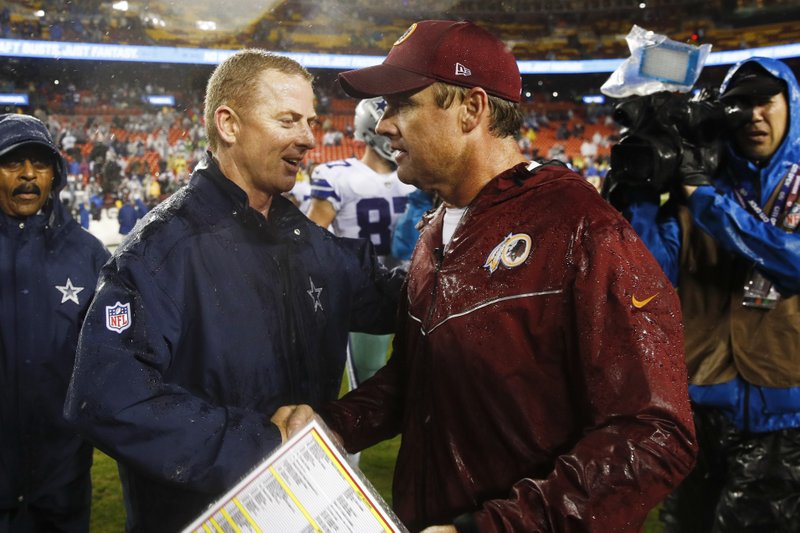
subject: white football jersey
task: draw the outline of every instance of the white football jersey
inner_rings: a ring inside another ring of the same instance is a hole
[[[337,213],[332,225],[332,230],[337,236],[366,238],[371,240],[378,256],[386,256],[390,255],[392,233],[399,217],[406,209],[408,194],[415,190],[414,186],[402,183],[395,172],[387,174],[378,174],[355,157],[318,165],[311,176],[311,197],[329,201]]]
[[[296,181],[294,186],[287,194],[293,197],[300,211],[307,215],[311,200],[311,185],[309,179],[298,179]]]

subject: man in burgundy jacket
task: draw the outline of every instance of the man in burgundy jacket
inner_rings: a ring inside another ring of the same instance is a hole
[[[383,64],[342,74],[339,82],[354,97],[384,96],[389,104],[377,131],[391,139],[401,180],[438,194],[446,203],[425,220],[402,295],[394,353],[387,366],[353,392],[327,406],[321,414],[351,453],[402,433],[394,480],[394,508],[409,529],[430,532],[640,531],[647,513],[686,476],[695,461],[696,447],[688,399],[679,301],[668,280],[628,223],[579,176],[560,165],[526,162],[513,138],[519,127],[520,75],[512,54],[491,34],[468,22],[424,21],[413,25],[396,43]],[[289,433],[310,415],[309,407],[286,406],[274,417],[287,423]]]

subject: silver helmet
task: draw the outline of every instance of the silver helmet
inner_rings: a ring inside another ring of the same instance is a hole
[[[393,152],[390,146],[390,142],[388,138],[376,133],[376,128],[377,124],[383,115],[386,105],[385,100],[381,97],[361,100],[356,107],[355,111],[354,126],[354,137],[359,140],[363,141],[385,159],[394,163]]]

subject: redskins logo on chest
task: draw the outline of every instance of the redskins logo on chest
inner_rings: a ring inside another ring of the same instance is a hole
[[[509,233],[490,253],[483,266],[492,273],[498,268],[500,264],[510,269],[520,265],[529,257],[532,247],[532,242],[529,235],[522,233],[513,234]]]

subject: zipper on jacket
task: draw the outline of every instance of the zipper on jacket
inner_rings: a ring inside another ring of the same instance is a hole
[[[288,265],[286,249],[284,243],[279,243],[280,249],[278,257],[272,256],[281,280],[282,298],[286,307],[287,333],[287,349],[284,355],[284,360],[288,374],[289,396],[291,403],[298,403],[297,392],[295,385],[297,377],[297,372],[295,366],[298,357],[295,357],[297,349],[297,337],[296,326],[297,326],[292,297],[290,297],[292,285],[289,270],[285,265]]]
[[[431,324],[436,301],[436,292],[438,288],[440,271],[442,266],[445,249],[447,245],[443,243],[442,246],[432,249],[435,259],[434,282],[431,291],[431,301],[429,307],[427,316],[424,325],[423,334],[427,335]],[[449,242],[455,238],[468,216],[470,209],[468,205],[465,209],[454,230]]]
[[[443,247],[438,247],[433,250],[435,260],[434,279],[431,291],[431,298],[426,319],[422,327],[427,328],[431,323],[434,311],[439,280],[444,251]],[[425,477],[427,471],[427,467],[430,444],[429,433],[429,425],[430,413],[425,409],[422,424],[423,440],[425,447],[421,456],[422,467],[421,471]],[[430,361],[423,359],[425,368],[424,378],[425,380],[423,392],[424,396],[422,406],[430,405],[428,399],[431,397],[430,390],[432,386],[431,381],[431,376]],[[427,520],[427,512],[426,501],[424,494],[427,484],[427,479],[423,478],[425,485],[417,491],[417,504],[420,516],[423,520]],[[422,338],[423,343],[427,343],[424,334]],[[420,357],[425,357],[423,352]]]

